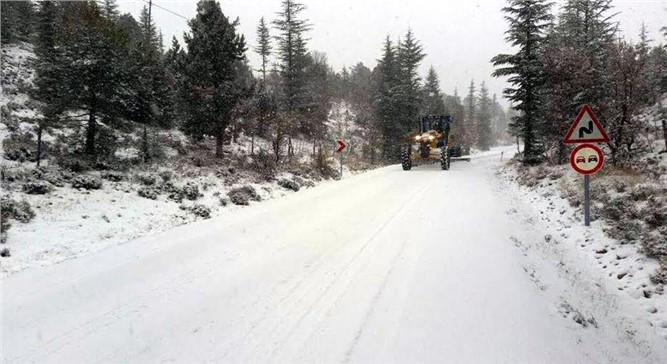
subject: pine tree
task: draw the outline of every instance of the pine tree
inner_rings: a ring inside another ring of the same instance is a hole
[[[488,90],[485,83],[482,82],[479,94],[478,101],[479,105],[477,115],[478,128],[477,129],[477,145],[479,149],[484,151],[489,150],[493,143],[492,118],[492,102],[489,96]]]
[[[398,123],[401,135],[404,135],[412,131],[419,121],[419,114],[421,102],[421,87],[420,83],[421,79],[418,74],[418,69],[421,62],[425,56],[422,46],[414,36],[411,30],[408,30],[403,41],[399,42],[397,49],[398,77],[399,82],[394,95],[398,110]]]
[[[495,56],[492,60],[493,65],[498,68],[493,72],[496,77],[510,76],[509,83],[513,86],[504,90],[504,94],[515,105],[515,109],[521,113],[513,119],[514,129],[524,141],[524,149],[523,160],[524,164],[532,164],[539,163],[542,158],[543,148],[540,142],[540,129],[544,122],[543,102],[545,78],[539,56],[545,37],[544,33],[551,25],[552,17],[549,11],[552,4],[544,0],[510,0],[509,5],[503,9],[510,24],[506,39],[519,50],[514,54],[502,54]]]
[[[39,166],[43,154],[42,137],[44,131],[59,124],[66,107],[66,98],[62,97],[63,93],[60,80],[64,77],[64,71],[60,53],[57,48],[56,40],[60,31],[60,21],[61,15],[57,3],[53,1],[42,1],[39,5],[39,10],[37,14],[37,35],[35,47],[36,60],[35,69],[34,89],[30,93],[32,98],[40,102],[39,109],[42,116],[37,123],[37,166]]]
[[[443,115],[445,112],[445,107],[443,95],[440,89],[438,74],[432,66],[429,69],[422,92],[423,94],[422,99],[423,101],[421,114],[426,115]]]
[[[189,22],[191,33],[183,35],[188,48],[184,78],[187,112],[184,128],[187,133],[196,138],[201,138],[205,135],[216,136],[216,157],[222,157],[225,132],[231,121],[232,113],[244,92],[239,84],[237,66],[245,58],[244,53],[246,49],[244,36],[237,34],[238,19],[232,22],[223,14],[218,2],[202,0],[197,5],[197,16]]]
[[[459,95],[457,89],[454,90],[454,95],[445,95],[444,98],[446,113],[452,117],[453,121],[451,126],[450,141],[452,146],[459,146],[462,148],[463,154],[468,154],[471,146],[469,134],[465,122],[465,108]]]
[[[104,0],[103,11],[104,16],[113,21],[114,21],[118,18],[119,14],[118,9],[117,11],[118,5],[116,0]]]
[[[64,10],[62,39],[62,43],[59,47],[61,54],[59,67],[65,70],[60,81],[63,92],[60,96],[67,102],[68,109],[86,110],[88,117],[85,140],[85,156],[94,161],[98,159],[98,152],[111,153],[109,145],[103,144],[97,139],[100,129],[98,120],[101,116],[106,126],[110,126],[123,110],[122,101],[126,76],[123,59],[126,42],[112,22],[105,18],[95,2],[85,2],[60,3]]]
[[[472,79],[469,86],[467,95],[464,97],[463,102],[465,112],[464,117],[461,121],[463,124],[463,129],[465,130],[465,134],[460,136],[460,140],[462,144],[469,148],[477,145],[477,141],[479,137],[478,113],[477,108],[478,104],[476,95],[477,91],[474,81]]]
[[[396,49],[388,36],[384,42],[382,58],[378,61],[379,77],[377,96],[377,114],[383,139],[382,146],[383,159],[388,160],[397,159],[400,152],[397,148],[397,143],[400,139],[401,132],[398,124],[396,96],[395,94],[398,87],[398,77],[399,67],[396,54]]]
[[[272,22],[278,32],[276,37],[278,57],[280,62],[280,73],[283,80],[282,95],[283,99],[281,108],[284,114],[280,118],[285,125],[281,126],[280,133],[276,133],[276,137],[274,141],[276,145],[274,149],[279,151],[282,143],[282,139],[286,136],[288,140],[288,157],[293,156],[292,141],[292,134],[302,127],[303,115],[307,101],[306,69],[309,59],[306,44],[305,33],[311,29],[307,20],[300,18],[300,14],[305,10],[305,6],[292,0],[283,0],[280,11],[276,14],[278,18]]]
[[[34,3],[31,1],[3,1],[0,5],[0,22],[1,26],[0,39],[2,43],[9,43],[19,41],[29,41],[34,32],[33,28],[35,21]]]
[[[264,17],[262,17],[258,26],[257,31],[258,45],[253,49],[261,56],[261,67],[262,79],[265,84],[266,82],[266,78],[268,62],[272,51],[271,40],[268,27],[265,22]]]
[[[503,108],[498,101],[496,94],[493,94],[492,101],[492,119],[493,133],[494,139],[502,143],[506,143],[508,135],[507,132],[508,126],[508,122],[507,117]]]

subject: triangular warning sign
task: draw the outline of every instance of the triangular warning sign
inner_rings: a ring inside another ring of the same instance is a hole
[[[563,143],[569,144],[576,143],[603,142],[608,142],[609,138],[588,104],[585,104],[567,133]]]

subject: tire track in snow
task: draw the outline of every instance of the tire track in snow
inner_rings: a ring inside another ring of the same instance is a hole
[[[377,236],[396,220],[410,203],[414,202],[414,197],[422,194],[430,186],[431,182],[430,180],[411,193],[408,197],[392,214],[365,242],[347,261],[338,274],[334,275],[325,288],[301,313],[296,321],[290,325],[291,329],[288,332],[280,341],[276,343],[268,358],[274,358],[280,354],[282,348],[289,339],[294,335],[296,331],[307,316],[313,313],[315,306],[323,302],[323,298],[331,292],[336,284],[340,283],[343,276],[356,276],[362,268],[366,266],[367,260],[373,258],[369,254],[363,262],[358,261],[361,255],[367,252],[370,248],[372,243],[375,243]],[[354,281],[350,278],[340,292],[335,293],[336,300],[328,300],[327,307],[335,307],[340,298],[345,294],[350,286]],[[294,304],[294,308],[286,317],[290,317],[292,312],[297,310],[300,306]],[[304,301],[306,297],[302,297],[297,303]],[[275,326],[280,327],[282,322]]]

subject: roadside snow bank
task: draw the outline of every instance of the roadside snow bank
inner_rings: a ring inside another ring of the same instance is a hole
[[[659,262],[646,256],[637,241],[620,236],[615,239],[608,236],[611,226],[601,218],[606,203],[598,203],[593,211],[593,221],[587,229],[583,223],[583,213],[576,201],[583,197],[583,180],[566,166],[548,167],[553,170],[533,168],[532,172],[521,169],[519,172],[513,164],[502,167],[497,173],[501,178],[501,188],[510,191],[517,196],[507,208],[506,214],[515,216],[543,234],[543,239],[536,241],[518,235],[510,239],[526,258],[528,262],[524,268],[541,290],[548,290],[549,285],[559,281],[558,277],[563,278],[571,286],[565,288],[582,294],[559,298],[563,302],[557,309],[559,313],[570,317],[582,326],[606,326],[605,330],[614,330],[620,332],[638,347],[650,347],[643,340],[656,334],[667,340],[667,297],[664,293],[664,286],[655,280],[656,272],[660,272]],[[595,194],[606,187],[594,178],[592,184]],[[610,313],[618,311],[626,313],[625,317],[619,318]],[[618,318],[612,322],[601,322],[601,317]],[[541,217],[538,222],[533,219],[534,214]],[[612,195],[619,192],[606,191]],[[628,205],[637,203],[629,200]]]

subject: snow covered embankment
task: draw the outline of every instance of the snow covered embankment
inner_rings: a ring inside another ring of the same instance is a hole
[[[517,171],[513,164],[505,166],[498,171],[503,188],[511,189],[519,197],[508,206],[506,213],[526,221],[531,228],[543,232],[543,239],[536,241],[519,236],[510,237],[513,243],[527,259],[527,264],[523,268],[541,290],[550,291],[551,285],[563,286],[552,291],[579,292],[568,297],[553,297],[561,303],[556,308],[562,315],[570,317],[580,325],[619,333],[641,350],[647,350],[652,345],[645,343],[645,339],[657,336],[667,339],[667,297],[664,293],[664,286],[653,278],[661,269],[657,261],[646,256],[635,243],[621,237],[617,239],[610,238],[606,232],[611,228],[601,217],[604,206],[597,204],[593,214],[594,220],[588,228],[584,227],[582,209],[575,203],[575,209],[570,205],[572,198],[583,198],[583,189],[580,196],[572,196],[572,183],[583,182],[580,176],[568,170],[569,166],[550,167],[555,171],[536,173],[538,169]],[[537,222],[527,214],[521,212],[528,210],[541,217]],[[605,317],[606,323],[600,318]]]

